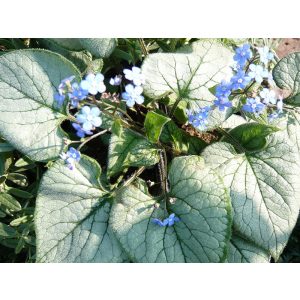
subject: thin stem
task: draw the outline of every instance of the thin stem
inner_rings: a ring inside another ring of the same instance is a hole
[[[142,174],[146,167],[144,166],[141,167],[133,173],[133,175],[127,180],[126,180],[122,186],[123,187],[129,186],[140,174]]]
[[[102,131],[97,133],[97,134],[94,135],[90,137],[85,139],[85,141],[78,147],[78,151],[87,143],[93,139],[104,134],[110,130],[106,129]]]
[[[180,96],[176,99],[176,100],[172,107],[171,112],[170,110],[170,115],[168,116],[172,117],[173,117],[173,116],[178,105],[182,99]]]
[[[167,160],[166,153],[165,149],[163,149],[160,154],[160,160],[158,165],[161,187],[164,199],[164,212],[166,216],[167,214],[167,208],[168,194],[167,175]]]
[[[144,38],[140,38],[138,39],[141,47],[142,53],[143,51],[144,56],[147,56],[148,54],[147,48],[143,39]]]
[[[240,144],[238,140],[225,130],[219,127],[219,128],[215,129],[219,132],[224,136],[226,136],[230,141],[237,149],[238,150],[242,153],[246,152],[246,149]]]

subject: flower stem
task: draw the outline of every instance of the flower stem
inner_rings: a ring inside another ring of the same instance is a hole
[[[79,146],[77,150],[79,151],[84,145],[93,139],[104,134],[109,131],[111,130],[108,129],[106,129],[102,131],[97,133],[98,134],[95,134],[92,136],[85,139],[84,142],[82,142]]]
[[[224,136],[226,136],[230,141],[236,148],[240,153],[245,153],[246,151],[246,149],[240,144],[238,140],[225,130],[223,128],[219,127],[220,128],[215,129]]]
[[[170,117],[174,117],[173,116],[178,105],[182,99],[180,96],[176,99],[176,100],[172,107],[172,108],[169,115]]]

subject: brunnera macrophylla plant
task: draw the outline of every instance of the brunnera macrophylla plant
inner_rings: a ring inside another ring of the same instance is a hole
[[[105,73],[88,71],[82,74],[64,52],[32,49],[14,51],[0,56],[0,136],[33,161],[47,162],[48,169],[41,180],[36,204],[35,225],[37,240],[37,262],[270,262],[271,258],[277,261],[288,241],[299,214],[300,198],[300,134],[300,118],[299,107],[300,83],[297,73],[300,69],[300,53],[294,53],[279,61],[268,46],[256,47],[247,43],[230,48],[215,40],[198,40],[171,53],[145,53],[142,65],[125,67],[120,73],[107,77]],[[109,56],[117,42],[112,39],[54,39],[48,42],[75,52],[86,48],[99,58]],[[97,144],[102,146],[97,154],[93,149]],[[283,89],[290,91],[290,95],[284,98]],[[107,155],[107,159],[99,159],[99,155]]]

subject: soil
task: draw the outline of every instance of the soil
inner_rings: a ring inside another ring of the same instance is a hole
[[[281,39],[276,51],[277,54],[280,59],[284,57],[290,53],[296,52],[300,52],[300,38],[283,38],[285,39]]]

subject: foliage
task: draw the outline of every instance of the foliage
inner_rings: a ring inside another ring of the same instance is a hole
[[[279,61],[270,41],[255,39],[84,39],[1,39],[0,70],[0,261],[7,262],[274,262],[299,261],[300,145],[299,79],[297,73],[300,67],[300,53],[293,53]],[[285,93],[281,89],[289,90],[289,96],[284,98]]]

